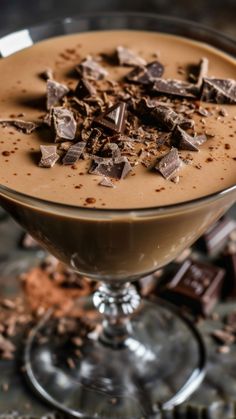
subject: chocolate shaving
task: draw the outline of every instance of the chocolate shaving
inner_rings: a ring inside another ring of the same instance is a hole
[[[63,97],[69,92],[69,88],[63,84],[57,82],[54,80],[51,79],[47,80],[47,109],[50,110],[53,106],[58,105]]]
[[[94,96],[96,95],[96,90],[89,82],[89,81],[83,78],[81,78],[75,90],[75,96],[76,96],[80,99],[82,99]]]
[[[89,171],[90,174],[101,175],[117,179],[121,179],[125,178],[132,169],[131,165],[126,157],[121,157],[115,160],[111,159],[113,158],[108,158],[94,157]]]
[[[99,185],[106,187],[115,188],[115,185],[113,184],[109,178],[105,177],[99,182]]]
[[[159,126],[162,130],[173,131],[177,125],[184,129],[192,128],[194,125],[194,121],[176,113],[174,110],[167,106],[161,105],[156,107],[155,104],[145,99],[141,99],[141,100],[137,105],[137,111],[139,115],[145,122],[154,124]]]
[[[12,126],[27,134],[30,134],[39,127],[39,124],[33,122],[20,120],[16,119],[0,119],[0,124],[2,124],[4,126]]]
[[[169,179],[175,175],[176,171],[180,168],[181,164],[181,161],[179,157],[178,151],[176,148],[172,148],[164,157],[160,158],[155,166],[155,169],[159,171],[165,179]]]
[[[204,78],[203,81],[201,96],[201,101],[212,102],[218,104],[236,104],[236,80],[230,79],[207,78]]]
[[[184,81],[179,80],[165,79],[159,79],[151,86],[150,93],[155,94],[163,94],[167,95],[180,97],[185,98],[189,98],[193,99],[197,98],[199,92],[195,85]]]
[[[65,108],[61,107],[55,107],[57,108],[53,108],[52,119],[53,126],[56,134],[55,142],[60,141],[64,139],[73,140],[74,140],[76,134],[77,124],[71,111]]]
[[[77,68],[77,71],[82,74],[85,78],[93,80],[98,80],[102,79],[108,75],[108,72],[94,60],[91,56],[87,56],[87,58],[83,60]]]
[[[158,61],[154,61],[146,65],[145,67],[137,67],[125,76],[126,80],[131,83],[135,83],[144,85],[148,85],[163,76],[164,70],[164,66]]]
[[[68,150],[64,158],[63,159],[63,165],[72,165],[76,163],[80,158],[85,148],[86,144],[85,142],[79,142],[77,143],[72,145]]]
[[[123,133],[125,128],[126,103],[122,102],[119,102],[113,106],[109,108],[103,113],[94,119],[94,122],[96,122],[103,126],[104,126],[118,133]]]
[[[57,153],[57,147],[54,145],[50,146],[52,145],[46,146],[48,145],[41,145],[40,148],[42,156],[40,161],[39,164],[40,167],[49,168],[53,167],[56,162],[59,158],[59,156]]]
[[[122,46],[118,46],[116,49],[119,65],[124,66],[144,66],[146,65],[146,61],[142,58],[137,55],[136,53],[129,49]]]
[[[195,143],[195,137],[193,137],[190,135],[185,131],[178,126],[177,125],[173,133],[173,137],[175,142],[178,149],[183,150],[195,151],[199,151],[199,150]]]

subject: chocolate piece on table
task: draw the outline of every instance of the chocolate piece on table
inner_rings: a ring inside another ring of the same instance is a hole
[[[36,240],[29,234],[28,233],[24,233],[22,237],[20,242],[20,246],[24,248],[25,249],[36,249],[40,248],[40,246]]]
[[[103,113],[94,119],[94,122],[96,122],[103,126],[104,126],[118,133],[123,133],[125,128],[126,105],[126,103],[122,102],[118,102],[118,103],[109,108]]]
[[[125,76],[126,80],[131,83],[135,83],[140,84],[147,85],[162,77],[162,76],[164,72],[164,66],[158,61],[154,61],[146,65],[145,67],[137,67]]]
[[[39,127],[39,124],[30,121],[26,121],[17,119],[0,119],[0,124],[2,124],[4,126],[12,126],[27,134],[30,134]]]
[[[205,252],[209,255],[213,255],[222,250],[226,243],[228,239],[230,234],[236,229],[236,221],[226,216],[224,216],[205,232],[196,243],[198,247],[199,247]]]
[[[53,107],[52,119],[53,125],[56,135],[55,141],[61,141],[65,139],[72,140],[74,140],[76,134],[77,124],[74,118],[74,116],[72,112],[65,108],[61,107],[55,107],[54,109]]]
[[[63,97],[69,92],[69,88],[63,84],[59,83],[54,80],[50,79],[48,79],[47,82],[47,109],[50,110],[53,106],[58,105]]]
[[[119,159],[113,160],[112,158],[108,158],[94,157],[89,172],[91,174],[100,175],[117,179],[121,179],[125,178],[132,169],[131,165],[126,157],[120,157]]]
[[[146,61],[135,53],[135,52],[129,49],[122,46],[118,46],[116,49],[118,61],[119,61],[119,65],[124,66],[144,66],[146,65]]]
[[[176,172],[179,168],[181,164],[181,161],[178,154],[178,150],[176,148],[172,148],[164,157],[160,158],[155,166],[155,169],[159,171],[165,179],[170,179]]]
[[[235,299],[236,297],[236,243],[234,242],[230,242],[227,246],[224,252],[223,259],[224,266],[226,269],[226,280],[224,281],[222,294],[224,298],[231,298]],[[235,320],[236,320],[236,316],[235,315]],[[236,325],[236,321],[235,322],[235,327]]]
[[[185,98],[189,98],[196,99],[198,95],[199,92],[195,85],[184,81],[179,80],[165,79],[159,79],[155,81],[150,90],[152,94],[161,94],[180,97]]]
[[[102,79],[108,75],[108,73],[103,67],[99,65],[97,61],[94,60],[91,56],[87,56],[87,58],[83,60],[77,68],[76,68],[78,72],[84,76],[85,78],[93,80],[98,80]]]
[[[167,106],[163,105],[156,105],[151,101],[145,99],[141,99],[137,105],[137,111],[140,118],[149,123],[155,124],[162,129],[168,131],[173,131],[177,125],[184,129],[193,128],[194,122],[192,119],[186,118],[180,114],[176,113],[173,109]]]
[[[177,126],[173,132],[173,136],[174,140],[176,143],[176,147],[180,150],[199,151],[198,147],[195,144],[195,137],[193,137],[190,135],[185,131],[178,126]]]
[[[226,79],[212,78],[208,77],[203,79],[203,82],[201,94],[201,101],[211,102],[219,104],[236,104],[236,80],[230,79]]]
[[[217,301],[219,300],[221,291],[222,283],[225,273],[223,269],[207,264],[189,260],[186,260],[162,292],[163,296],[178,305],[186,306],[187,307],[196,314],[201,314],[205,316],[209,315]]]
[[[56,162],[59,158],[59,156],[57,153],[57,147],[54,145],[50,146],[52,145],[46,146],[48,145],[42,145],[40,146],[41,154],[42,154],[41,159],[39,163],[39,166],[42,167],[49,168],[53,167]]]
[[[103,178],[99,183],[99,185],[106,187],[115,188],[115,186],[109,178],[105,177],[103,177]]]
[[[85,148],[86,144],[85,142],[78,142],[78,143],[71,145],[67,152],[62,161],[63,163],[63,165],[72,165],[76,163],[80,158]]]
[[[95,96],[96,94],[96,90],[89,81],[83,78],[82,77],[77,85],[74,93],[76,97],[77,97],[80,99],[89,98],[87,97]]]

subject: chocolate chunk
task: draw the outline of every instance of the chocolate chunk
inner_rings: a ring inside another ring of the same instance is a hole
[[[205,232],[196,243],[196,245],[209,255],[214,255],[223,249],[228,239],[230,234],[236,229],[236,221],[226,216],[224,216]]]
[[[192,311],[196,314],[209,315],[217,301],[219,300],[223,280],[225,273],[221,268],[207,264],[188,260],[184,262],[173,278],[162,291],[162,295],[176,304],[188,307]]]
[[[91,56],[87,56],[87,58],[83,60],[80,64],[77,69],[85,78],[93,80],[98,80],[102,79],[108,75],[108,72],[94,60]]]
[[[114,160],[111,158],[107,158],[95,157],[92,161],[91,167],[90,168],[89,173],[99,175],[101,175],[117,179],[121,179],[125,178],[132,169],[131,165],[126,157],[121,157],[118,159]]]
[[[145,99],[141,99],[141,100],[137,105],[137,111],[139,115],[145,122],[157,125],[161,129],[169,131],[173,131],[177,125],[184,129],[192,128],[194,125],[194,121],[176,113],[172,108],[163,105],[155,106],[155,103],[152,102]]]
[[[82,99],[90,97],[96,95],[96,90],[89,81],[83,78],[81,78],[75,90],[75,95],[80,99]]]
[[[49,168],[53,167],[56,162],[59,158],[59,156],[56,151],[57,151],[57,147],[53,145],[51,146],[41,145],[40,148],[42,156],[40,161],[39,164],[40,167]]]
[[[207,77],[208,76],[208,72],[209,62],[207,58],[206,57],[202,57],[200,61],[199,66],[198,78],[197,83],[196,85],[200,88],[202,85],[203,79]]]
[[[36,240],[29,234],[27,233],[23,233],[23,235],[20,241],[20,246],[25,249],[33,249],[33,250],[41,248],[40,247],[40,246]]]
[[[115,188],[115,185],[113,184],[109,178],[105,177],[99,182],[99,185],[106,187]]]
[[[75,120],[72,112],[65,108],[61,107],[55,107],[54,109],[53,107],[52,119],[53,125],[56,135],[55,142],[60,141],[64,139],[72,140],[74,139],[76,134],[77,124]]]
[[[201,135],[195,135],[194,138],[194,144],[197,146],[199,146],[206,142],[208,139],[207,135],[203,134],[199,134]]]
[[[131,83],[135,83],[140,84],[147,85],[162,77],[162,76],[164,72],[164,66],[158,61],[154,61],[146,65],[145,67],[137,67],[125,76],[126,80]]]
[[[109,108],[103,113],[94,119],[94,122],[96,122],[103,126],[104,126],[118,133],[123,133],[125,127],[126,105],[124,102],[119,102],[113,106]]]
[[[185,98],[190,98],[194,99],[197,98],[199,92],[195,85],[184,81],[179,80],[165,79],[167,80],[161,79],[159,79],[154,82],[149,91],[153,94],[163,94],[169,96],[175,96]]]
[[[222,293],[224,298],[235,299],[236,297],[236,243],[234,242],[230,242],[226,248],[224,252],[223,259],[223,264],[226,269],[226,279],[223,286],[223,291]],[[236,322],[235,320],[235,324],[236,326]]]
[[[146,65],[146,61],[142,58],[137,55],[136,53],[129,49],[122,46],[118,46],[116,50],[117,54],[118,62],[119,60],[119,65],[124,66],[144,66]]]
[[[50,79],[48,80],[47,81],[47,109],[50,110],[53,106],[58,105],[63,97],[69,92],[69,88],[66,86],[51,79]]]
[[[230,79],[207,78],[203,78],[203,83],[202,87],[201,98],[202,101],[211,102],[219,104],[236,104],[236,80]]]
[[[219,343],[221,344],[225,344],[229,345],[235,342],[235,338],[236,339],[234,335],[224,330],[216,330],[211,333],[211,334],[214,339]]]
[[[30,134],[39,127],[39,124],[33,122],[20,120],[16,119],[0,119],[0,124],[2,124],[4,126],[12,126],[27,134]]]
[[[64,158],[63,159],[63,165],[72,165],[76,163],[80,158],[85,148],[86,144],[85,142],[79,142],[77,143],[72,145],[68,150]]]
[[[169,179],[174,175],[181,165],[181,161],[178,154],[178,150],[176,148],[172,148],[165,156],[159,159],[158,160],[156,166],[155,164],[155,169],[159,171],[165,179]]]
[[[105,157],[110,157],[114,160],[115,159],[120,158],[121,155],[120,150],[118,144],[114,143],[108,143],[104,148],[102,151],[102,156]]]
[[[51,81],[54,77],[53,74],[53,70],[51,68],[47,68],[47,69],[40,73],[40,77],[44,80],[46,80],[46,81],[51,79]]]
[[[195,143],[195,137],[193,137],[190,135],[185,131],[178,126],[177,126],[173,132],[173,137],[175,142],[178,149],[183,150],[195,151],[199,151],[199,150]]]

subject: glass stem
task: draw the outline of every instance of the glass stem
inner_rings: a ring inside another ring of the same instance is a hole
[[[108,284],[102,283],[94,295],[93,300],[95,306],[103,317],[103,328],[100,337],[101,341],[109,346],[118,347],[123,346],[126,339],[131,331],[130,317],[138,307],[141,299],[135,287],[129,283],[121,284]]]

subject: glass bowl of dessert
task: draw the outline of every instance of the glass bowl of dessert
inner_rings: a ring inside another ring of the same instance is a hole
[[[206,358],[204,344],[195,327],[170,305],[160,299],[154,302],[141,300],[135,284],[137,279],[152,273],[174,260],[185,248],[193,243],[210,225],[224,214],[236,200],[236,146],[235,142],[236,120],[235,41],[199,25],[171,18],[152,15],[115,13],[111,14],[81,16],[48,23],[9,35],[0,40],[0,70],[1,80],[0,119],[1,147],[0,160],[0,204],[40,243],[55,256],[80,274],[96,282],[98,287],[91,298],[77,301],[84,327],[78,327],[79,351],[74,351],[69,344],[53,333],[51,311],[30,333],[24,353],[25,369],[29,384],[45,401],[75,418],[127,418],[156,417],[160,407],[169,408],[186,400],[199,385],[204,377]],[[189,292],[194,289],[197,272],[192,272],[192,279],[188,282]],[[73,369],[68,366],[68,358],[73,360]]]

